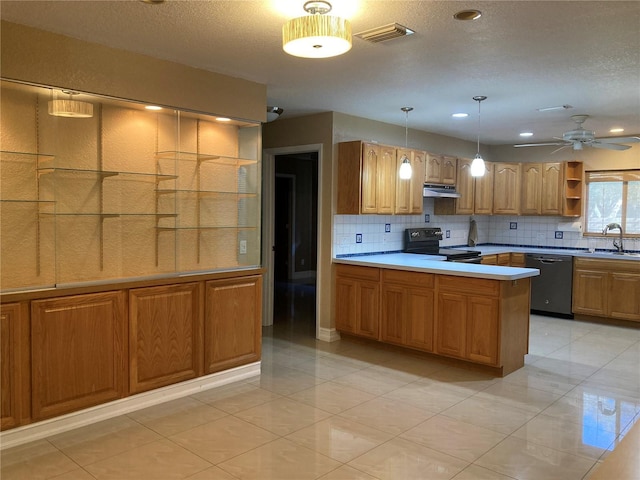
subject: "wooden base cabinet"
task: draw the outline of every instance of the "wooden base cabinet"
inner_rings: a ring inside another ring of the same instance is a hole
[[[416,349],[483,365],[500,375],[505,375],[523,366],[528,347],[530,299],[530,278],[504,281],[396,270],[392,268],[379,268],[340,264],[335,266],[336,304],[336,329],[342,332],[405,347]]]
[[[573,286],[573,313],[633,321],[640,321],[640,262],[620,260],[607,260],[584,258],[575,258],[574,263]]]
[[[31,307],[32,395],[32,416],[35,421],[60,415],[124,397],[127,393],[128,365],[126,352],[127,344],[127,332],[124,291],[107,292],[33,301]]]
[[[262,275],[255,275],[240,278],[208,281],[205,286],[205,324],[204,328],[205,348],[205,374],[213,373],[246,364],[259,361],[261,356],[262,288]]]
[[[380,276],[379,269],[374,268],[340,265],[336,267],[335,285],[336,291],[336,316],[335,321],[337,330],[377,340],[379,335],[380,286],[379,282]]]
[[[16,427],[29,422],[30,416],[30,375],[29,318],[28,303],[13,303],[2,305],[0,311],[0,414],[0,430]]]
[[[381,320],[380,337],[382,341],[429,352],[433,352],[433,333],[435,297],[433,288],[434,284],[434,275],[422,273],[391,270],[382,270],[381,305]]]
[[[201,283],[188,283],[184,284],[134,289],[129,291],[129,324],[130,390],[132,394],[141,392],[194,378],[203,374],[203,321],[201,305]]]

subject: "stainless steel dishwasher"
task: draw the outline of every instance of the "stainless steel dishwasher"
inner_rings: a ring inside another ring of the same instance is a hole
[[[532,254],[526,254],[526,267],[540,269],[540,275],[531,278],[531,310],[572,318],[572,291],[573,257],[569,255],[545,254]]]

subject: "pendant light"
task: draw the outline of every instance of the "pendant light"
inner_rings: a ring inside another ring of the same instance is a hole
[[[408,149],[408,113],[413,110],[413,107],[402,107],[401,109],[405,114],[405,151],[401,159],[401,164],[399,170],[399,178],[405,180],[410,179],[412,175],[412,167],[409,159],[406,154],[406,150]]]
[[[53,99],[48,102],[48,111],[49,115],[62,117],[75,118],[91,118],[93,115],[93,104],[82,101],[74,100],[72,97],[78,93],[64,89],[62,92],[69,95],[69,99]]]
[[[283,50],[290,55],[306,58],[325,58],[337,56],[345,53],[352,48],[352,34],[350,21],[337,16],[325,15],[333,9],[329,1],[307,1],[303,8],[309,15],[292,19],[283,25]]]
[[[474,96],[473,99],[478,102],[478,123],[477,146],[477,153],[471,164],[470,170],[472,177],[479,177],[484,176],[485,172],[485,164],[483,159],[480,154],[480,103],[488,98],[485,96]]]

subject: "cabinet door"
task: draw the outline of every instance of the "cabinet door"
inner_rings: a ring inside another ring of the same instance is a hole
[[[397,176],[396,165],[396,152],[395,148],[387,146],[380,146],[380,155],[377,166],[377,180],[376,184],[377,202],[377,213],[382,214],[393,214],[394,209],[396,180]]]
[[[231,279],[214,280],[206,282],[204,335],[205,339],[205,374],[211,373],[254,362],[260,361],[261,349],[262,276],[255,275]]]
[[[412,172],[410,198],[410,214],[423,214],[423,179],[425,175],[425,159],[426,153],[422,151],[414,151],[412,154]]]
[[[608,312],[610,317],[636,321],[640,321],[640,275],[632,273],[621,273],[609,272],[608,299]]]
[[[405,332],[405,345],[415,348],[430,352],[434,351],[433,350],[435,300],[434,291],[429,289],[417,289],[413,288],[407,291],[406,298],[406,310],[405,317],[406,321]]]
[[[466,353],[465,358],[472,361],[489,365],[498,365],[498,343],[499,321],[499,309],[498,300],[492,298],[472,296],[468,298],[468,312],[466,330]]]
[[[403,345],[405,341],[405,325],[407,296],[405,293],[406,287],[395,285],[386,285],[382,288],[381,299],[382,309],[380,325],[380,340],[388,342]]]
[[[562,167],[562,163],[542,163],[542,169],[541,215],[562,215],[562,210],[563,199],[562,192],[563,186]]]
[[[574,313],[579,313],[598,316],[607,316],[607,278],[608,274],[606,272],[589,270],[574,269],[573,282],[573,290],[572,309]]]
[[[127,328],[125,320],[125,292],[118,291],[33,301],[31,306],[32,334],[32,412],[34,420],[40,420],[96,405],[124,397],[127,393],[128,368],[126,351],[127,345]]]
[[[510,266],[511,260],[511,254],[509,253],[501,253],[496,255],[496,264],[502,266]]]
[[[461,196],[455,200],[455,214],[474,214],[474,206],[475,186],[474,177],[471,176],[470,169],[472,160],[468,159],[458,159],[457,164],[457,189]]]
[[[494,187],[493,214],[509,214],[516,215],[520,213],[520,183],[521,179],[520,170],[520,164],[508,163],[496,163],[494,166]]]
[[[379,327],[380,289],[379,283],[363,281],[364,282],[358,282],[356,292],[356,334],[358,335],[377,340],[379,336]]]
[[[130,389],[131,393],[137,393],[201,376],[203,363],[202,350],[203,341],[200,284],[196,283],[185,284],[136,289],[129,291],[129,327]]]
[[[412,160],[413,154],[410,150],[400,149],[397,152],[395,169],[394,173],[394,177],[396,181],[395,190],[394,213],[399,214],[409,214],[411,211],[411,190],[412,180],[419,172],[412,172],[412,177],[409,179],[401,179],[399,176],[399,172],[404,156],[406,156],[414,169]]]
[[[30,407],[30,399],[29,326],[29,318],[28,305],[24,302],[1,305],[0,313],[0,430],[16,427],[29,421]]]
[[[363,143],[361,182],[361,213],[366,214],[373,214],[377,213],[377,195],[378,173],[378,165],[380,157],[380,146],[375,144]]]
[[[336,309],[335,324],[336,330],[354,334],[356,333],[356,301],[357,281],[350,278],[337,277],[335,282],[336,288]]]
[[[488,162],[485,162],[485,172],[484,176],[475,178],[474,212],[477,214],[493,214],[494,187],[494,169],[492,164]]]
[[[543,176],[542,171],[542,165],[539,163],[523,163],[522,182],[521,213],[524,215],[539,215],[541,212],[541,203],[542,181]]]
[[[452,185],[456,185],[457,161],[456,157],[444,156],[442,158],[441,181],[443,184]]]
[[[442,177],[443,157],[440,155],[429,154],[429,152],[426,156],[426,169],[424,181],[426,183],[435,183],[433,184],[441,183]]]
[[[438,297],[436,328],[436,353],[461,358],[465,357],[466,341],[467,303],[467,297],[459,294],[439,292]]]

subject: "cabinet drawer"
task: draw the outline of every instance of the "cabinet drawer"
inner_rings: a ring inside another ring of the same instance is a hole
[[[354,278],[375,281],[379,281],[380,277],[380,271],[378,268],[368,267],[364,267],[348,265],[336,265],[336,274],[337,276]]]
[[[405,285],[415,287],[424,287],[433,288],[434,284],[434,275],[426,273],[413,272],[383,269],[382,272],[382,280],[386,283],[392,283]]]
[[[509,266],[511,262],[511,254],[509,253],[499,253],[501,254],[497,254],[497,265],[502,266]]]
[[[499,293],[499,281],[495,280],[472,278],[442,275],[438,277],[438,284],[440,289],[458,293],[463,293],[461,292],[483,295],[497,296]]]
[[[525,254],[523,253],[518,253],[512,252],[511,255],[511,266],[518,267],[525,267],[526,263],[525,258]]]

